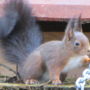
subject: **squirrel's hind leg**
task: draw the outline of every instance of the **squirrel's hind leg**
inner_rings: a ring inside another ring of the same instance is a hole
[[[25,81],[25,84],[39,84],[39,81],[35,79],[29,79]]]
[[[29,84],[38,84],[39,82],[37,81],[41,79],[39,78],[42,78],[43,75],[45,70],[42,59],[40,53],[36,52],[38,53],[34,53],[28,57],[26,61],[22,67],[23,68],[19,70],[22,70],[20,71],[21,73],[20,74],[22,77],[24,81],[24,83]]]

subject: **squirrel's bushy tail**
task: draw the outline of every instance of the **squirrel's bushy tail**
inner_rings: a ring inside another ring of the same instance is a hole
[[[27,2],[30,0],[5,0],[4,4],[3,2],[2,12],[0,19],[0,39],[2,40],[1,44],[4,50],[4,52],[6,59],[14,63],[20,63],[20,65],[27,56],[29,54],[42,43],[42,34],[39,27],[36,22],[34,17],[32,16],[31,12],[30,3]]]

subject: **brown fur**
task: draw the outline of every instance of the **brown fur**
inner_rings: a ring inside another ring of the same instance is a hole
[[[64,39],[63,37],[62,41],[54,41],[48,42],[43,44],[31,53],[32,54],[28,56],[27,60],[24,64],[22,70],[21,69],[20,73],[25,82],[28,80],[31,81],[28,83],[31,83],[32,79],[36,80],[40,80],[46,71],[47,72],[49,73],[49,79],[53,82],[51,83],[58,85],[56,84],[61,84],[61,80],[63,81],[66,76],[66,74],[67,74],[70,69],[75,68],[79,66],[81,66],[83,64],[83,60],[87,54],[88,50],[90,46],[89,45],[89,41],[87,37],[86,37],[82,31],[81,24],[79,20],[81,18],[73,18],[75,19],[71,19],[68,24],[66,29],[65,32]],[[60,74],[61,72],[63,76],[65,73],[65,77],[62,77],[64,78],[60,80]],[[71,65],[72,63],[76,65],[75,66],[74,68],[74,65]],[[79,43],[79,45],[75,45],[77,44]],[[69,67],[69,70],[68,69]]]

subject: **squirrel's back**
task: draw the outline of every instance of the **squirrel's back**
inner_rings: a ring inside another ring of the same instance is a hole
[[[0,41],[1,48],[3,48],[4,55],[7,60],[12,62],[15,63],[19,63],[21,64],[28,54],[29,54],[37,47],[42,43],[42,35],[39,27],[36,22],[35,18],[32,16],[31,11],[30,4],[28,4],[28,1],[30,0],[24,1],[26,0],[5,0],[7,1],[3,2],[3,8],[2,6],[0,10],[2,11],[2,12],[0,16],[0,35],[1,43]]]

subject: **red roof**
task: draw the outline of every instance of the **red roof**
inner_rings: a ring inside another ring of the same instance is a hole
[[[77,16],[81,14],[82,19],[85,20],[90,20],[90,0],[25,0],[32,5],[32,11],[34,16],[39,20],[44,20],[53,21],[57,21],[66,20],[74,16]],[[3,0],[1,0],[0,3],[0,7],[3,5],[1,5],[3,1]]]
[[[32,4],[33,14],[33,15],[37,17],[37,19],[42,20],[55,21],[66,20],[73,16],[77,16],[77,15],[81,14],[82,19],[85,20],[90,20],[90,0],[27,0]]]

